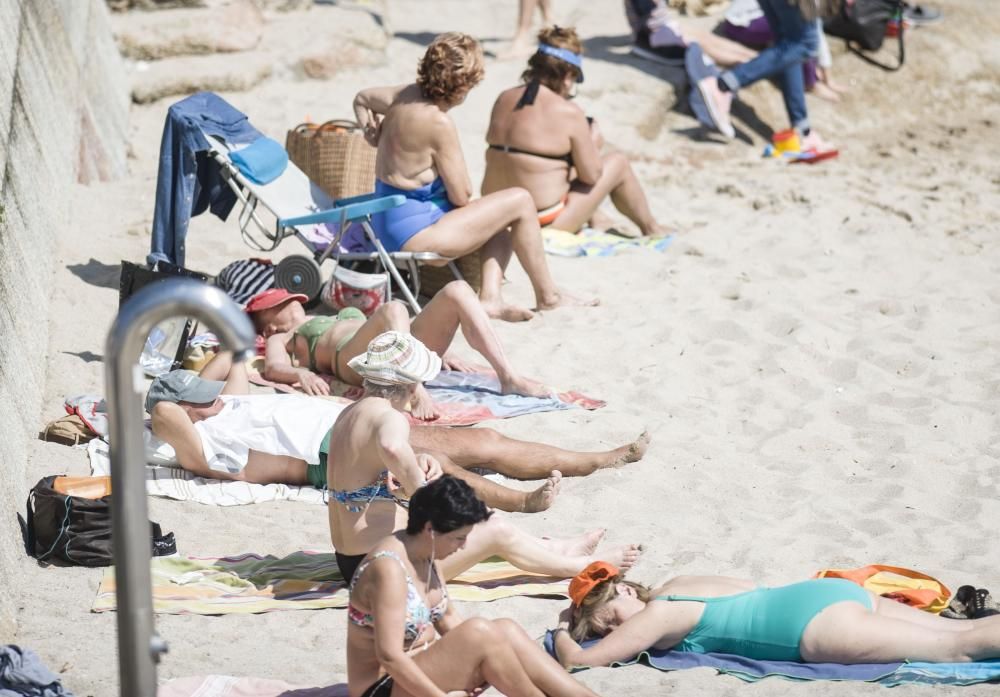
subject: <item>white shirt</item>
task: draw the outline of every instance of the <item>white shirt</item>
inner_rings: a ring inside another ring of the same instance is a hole
[[[347,405],[327,399],[290,394],[286,395],[262,395],[220,396],[225,405],[218,414],[195,423],[194,426],[200,437],[205,458],[211,469],[236,474],[245,468],[251,450],[273,455],[288,456],[303,460],[308,464],[318,464],[320,446],[339,415]]]

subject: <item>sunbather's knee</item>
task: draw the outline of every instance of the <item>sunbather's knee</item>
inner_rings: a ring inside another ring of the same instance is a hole
[[[625,155],[619,152],[614,152],[606,154],[602,157],[603,173],[617,180],[621,178],[628,170],[630,166],[629,162]]]
[[[457,304],[468,303],[479,303],[478,298],[475,292],[469,284],[463,280],[454,280],[444,286],[444,288],[437,295],[443,295]]]
[[[377,318],[385,327],[403,331],[407,331],[409,326],[409,314],[405,305],[396,299],[380,306],[376,311],[372,318]]]

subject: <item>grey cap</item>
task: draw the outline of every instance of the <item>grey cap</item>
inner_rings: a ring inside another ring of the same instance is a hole
[[[147,394],[145,402],[145,408],[147,412],[151,413],[156,404],[162,401],[175,402],[188,402],[196,404],[205,404],[213,402],[220,394],[225,386],[225,382],[204,380],[195,373],[188,370],[175,370],[156,378],[152,383]]]

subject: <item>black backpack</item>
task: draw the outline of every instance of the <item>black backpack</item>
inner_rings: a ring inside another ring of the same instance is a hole
[[[113,563],[111,516],[111,496],[93,499],[65,495],[53,489],[54,475],[40,479],[30,492],[26,504],[26,541],[28,553],[41,562],[57,561],[70,564],[91,567],[108,566]],[[173,533],[162,535],[160,525],[151,522],[152,552],[154,556],[176,553],[176,548]]]
[[[867,62],[888,71],[895,71],[902,67],[905,59],[904,30],[902,19],[902,11],[905,4],[904,0],[856,0],[852,3],[844,3],[839,13],[823,22],[825,34],[845,39],[848,49]],[[885,40],[887,25],[896,18],[899,22],[897,34],[898,44],[898,60],[895,66],[886,65],[866,55],[862,51],[878,51]]]

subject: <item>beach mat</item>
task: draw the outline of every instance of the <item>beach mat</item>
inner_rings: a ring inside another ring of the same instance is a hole
[[[594,410],[605,406],[606,402],[592,398],[575,391],[555,392],[553,397],[543,398],[501,394],[499,382],[492,371],[486,369],[475,372],[441,371],[439,375],[425,385],[441,415],[437,420],[425,422],[408,415],[411,423],[415,425],[426,423],[445,426],[461,426],[472,425],[490,420],[510,418],[527,414],[580,408]],[[250,372],[250,380],[253,384],[272,387],[281,392],[298,392],[295,387],[269,381],[257,372]],[[340,394],[347,399],[356,400],[363,394],[361,387],[347,386]]]
[[[228,557],[158,557],[151,560],[154,612],[160,614],[196,614],[201,615],[252,614],[283,610],[305,610],[347,607],[348,589],[337,567],[333,553],[300,551],[281,558],[250,553]],[[448,583],[449,596],[454,600],[470,602],[486,602],[514,596],[567,597],[568,581],[542,576],[519,570],[499,558],[494,557],[478,564]],[[114,567],[105,570],[91,610],[95,613],[116,610]]]
[[[664,671],[703,667],[713,668],[720,673],[734,676],[748,682],[755,682],[767,677],[779,677],[796,681],[812,681],[816,680],[876,682],[889,687],[913,683],[965,685],[1000,681],[1000,660],[965,663],[926,663],[922,662],[869,664],[804,663],[781,661],[762,661],[727,654],[711,653],[704,654],[655,649],[643,652],[630,660],[612,663],[612,667],[642,664]],[[553,657],[553,631],[548,631],[544,639],[544,647]],[[583,643],[586,647],[597,640]]]
[[[158,687],[157,697],[349,697],[346,682],[325,687],[300,687],[278,680],[261,678],[208,675],[172,679]]]
[[[625,238],[586,227],[577,234],[552,228],[544,228],[542,232],[544,249],[549,255],[568,257],[600,257],[611,256],[623,251],[634,250],[651,250],[659,252],[665,252],[674,240],[673,235],[661,238]]]

